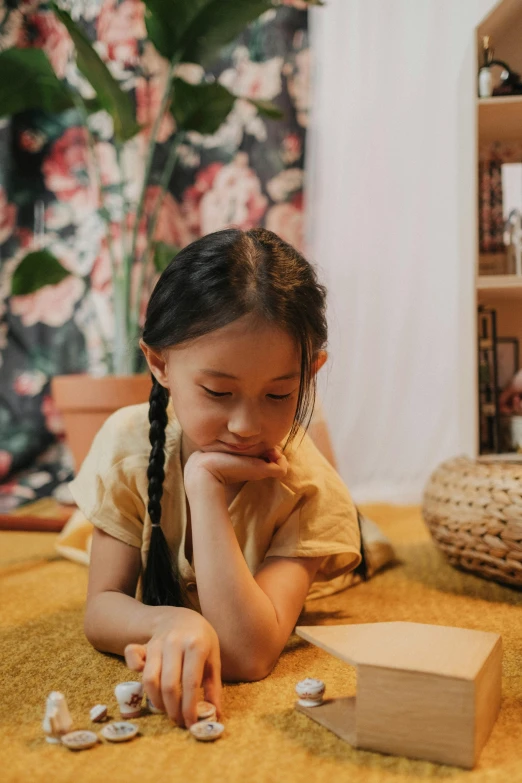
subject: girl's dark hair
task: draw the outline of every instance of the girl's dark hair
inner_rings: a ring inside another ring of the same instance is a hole
[[[326,307],[326,290],[318,281],[314,268],[299,252],[272,232],[261,227],[245,231],[228,229],[209,234],[185,247],[168,265],[157,282],[148,304],[143,334],[144,343],[155,349],[167,348],[204,335],[222,327],[247,314],[252,314],[279,327],[293,337],[300,350],[301,359],[300,380],[296,411],[287,443],[293,439],[301,426],[307,429],[315,401],[315,378],[313,363],[318,351],[325,346],[327,338]],[[183,596],[177,565],[172,562],[160,523],[165,454],[164,450],[167,415],[168,393],[153,376],[149,415],[151,451],[148,471],[149,487],[148,509],[152,524],[150,547],[143,582],[143,602],[152,605],[183,605]]]

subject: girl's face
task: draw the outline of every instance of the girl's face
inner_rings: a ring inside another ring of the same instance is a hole
[[[220,451],[251,456],[260,456],[268,449],[282,442],[291,428],[296,410],[300,378],[300,350],[289,334],[273,325],[247,315],[219,329],[181,345],[156,352],[142,344],[150,369],[161,383],[169,388],[175,412],[183,431],[183,456],[185,461],[193,451]]]

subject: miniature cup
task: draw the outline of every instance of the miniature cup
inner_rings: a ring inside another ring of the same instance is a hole
[[[140,716],[143,694],[143,687],[141,682],[131,681],[120,683],[115,687],[114,692],[118,703],[121,716],[126,719]]]
[[[295,688],[296,692],[299,697],[299,705],[310,707],[317,706],[322,702],[325,691],[325,684],[323,681],[313,678],[307,678],[299,682],[298,682]]]
[[[149,712],[153,714],[164,714],[164,711],[160,709],[155,707],[151,701],[148,695],[146,695],[146,706]]]

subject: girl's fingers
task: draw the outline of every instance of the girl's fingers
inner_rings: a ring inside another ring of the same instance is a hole
[[[218,651],[213,650],[207,661],[204,670],[203,679],[204,699],[216,706],[218,720],[222,715],[222,691],[221,668],[220,656]]]
[[[165,710],[171,719],[180,727],[184,726],[181,705],[181,674],[183,663],[183,654],[180,648],[171,642],[164,648],[163,655],[163,664],[161,676],[161,690],[162,698]]]
[[[147,653],[142,676],[142,681],[145,692],[154,706],[158,709],[165,711],[165,706],[163,701],[160,687],[162,670],[162,646],[161,642],[150,642],[147,646]]]
[[[147,655],[146,654],[146,649],[143,645],[135,644],[130,644],[125,647],[124,653],[126,664],[131,671],[142,672],[144,668]]]
[[[187,728],[197,722],[197,704],[199,700],[199,696],[203,681],[203,676],[205,664],[205,658],[201,651],[197,649],[186,650],[183,663],[182,686],[183,693],[182,702],[182,709],[184,721]]]

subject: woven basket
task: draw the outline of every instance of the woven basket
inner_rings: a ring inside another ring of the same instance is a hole
[[[423,516],[436,543],[447,556],[451,564],[489,579],[512,585],[522,585],[522,463],[473,461],[462,456],[442,463],[431,476],[426,488],[423,503]]]

